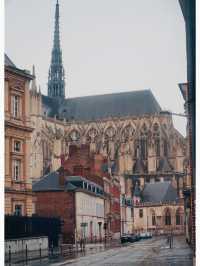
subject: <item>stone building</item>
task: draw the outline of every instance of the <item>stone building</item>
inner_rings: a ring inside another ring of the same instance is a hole
[[[183,199],[180,199],[176,191],[170,182],[166,181],[156,183],[150,183],[145,185],[142,191],[136,186],[134,193],[134,232],[152,232],[152,234],[156,235],[169,233],[171,230],[175,234],[182,234],[184,231],[184,206]]]
[[[34,78],[30,92],[31,119],[34,130],[31,139],[31,178],[34,180],[49,173],[57,170],[61,165],[61,157],[64,161],[69,160],[70,146],[75,146],[80,147],[85,144],[89,146],[90,153],[96,156],[101,155],[105,159],[109,169],[113,169],[113,175],[116,181],[121,186],[121,232],[133,231],[133,206],[132,202],[133,192],[137,181],[142,191],[146,183],[155,182],[170,181],[172,185],[176,190],[179,197],[182,197],[184,173],[184,165],[186,150],[185,139],[174,127],[171,115],[166,115],[155,98],[150,89],[146,90],[91,96],[72,98],[65,98],[65,80],[59,34],[59,5],[57,0],[56,9],[54,39],[48,84],[48,96],[42,95],[38,89]]]
[[[32,129],[29,108],[29,84],[33,77],[27,71],[17,68],[9,58],[5,54],[5,122],[5,214],[26,215],[31,216],[33,211],[32,200],[32,184],[30,178],[30,151],[31,145],[30,141],[33,128]]]

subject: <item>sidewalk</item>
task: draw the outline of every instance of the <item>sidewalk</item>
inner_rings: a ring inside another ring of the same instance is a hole
[[[11,261],[12,265],[15,264],[19,264],[27,261],[28,265],[33,263],[30,262],[34,260],[37,264],[37,261],[44,261],[44,265],[48,265],[47,261],[52,263],[53,262],[60,262],[67,259],[72,259],[96,253],[112,248],[120,246],[120,245],[119,241],[113,241],[109,243],[103,243],[105,242],[99,243],[90,243],[86,244],[85,249],[81,251],[80,245],[78,245],[78,251],[75,246],[76,245],[73,245],[73,249],[70,249],[66,250],[64,257],[61,253],[61,249],[59,248],[55,248],[52,254],[51,250],[42,250],[40,255],[40,251],[28,251],[26,260],[26,253],[25,251],[11,254]],[[5,253],[5,265],[9,265],[9,255]]]

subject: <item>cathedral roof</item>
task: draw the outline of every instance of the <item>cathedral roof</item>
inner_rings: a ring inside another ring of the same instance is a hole
[[[47,96],[42,96],[43,107],[46,112],[48,116],[52,117],[57,116],[60,118],[64,118],[69,121],[71,120],[80,121],[85,121],[102,119],[110,117],[136,116],[148,115],[157,114],[161,111],[161,108],[151,91],[152,90],[143,90],[141,91],[136,91],[110,94],[79,97],[76,98],[62,99],[51,98]]]
[[[163,182],[149,183],[146,184],[142,193],[143,202],[159,203],[172,202],[177,201],[178,197],[177,192],[173,187],[169,181],[167,181]]]

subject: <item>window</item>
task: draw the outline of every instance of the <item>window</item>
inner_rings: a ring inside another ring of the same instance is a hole
[[[167,158],[168,154],[168,144],[166,140],[164,140],[164,156],[166,156]]]
[[[139,211],[139,217],[142,218],[143,216],[143,210],[141,208]]]
[[[146,178],[146,183],[150,183],[150,177],[148,175]]]
[[[181,212],[179,208],[176,212],[176,225],[181,225],[182,223]]]
[[[165,225],[171,225],[171,215],[169,210],[168,208],[165,214]]]
[[[83,188],[86,189],[87,189],[87,183],[85,182],[83,182]]]
[[[14,144],[14,152],[20,152],[21,150],[21,142],[20,141],[16,141],[15,139]]]
[[[141,149],[141,156],[143,160],[146,160],[147,158],[147,139],[143,137],[143,139],[142,137],[140,141]]]
[[[21,164],[21,161],[19,160],[14,160],[13,163],[13,178],[15,181],[19,181],[20,179]]]
[[[156,221],[155,212],[152,212],[152,225],[155,226],[156,225]]]
[[[13,117],[17,118],[18,116],[19,118],[20,112],[20,97],[17,95],[13,95],[12,98],[12,113]]]
[[[160,139],[158,138],[156,138],[155,141],[156,155],[158,158],[160,155]]]
[[[19,216],[23,215],[22,214],[22,205],[15,205],[15,208],[14,215]]]
[[[131,209],[131,216],[132,218],[134,214],[133,209],[132,207]]]

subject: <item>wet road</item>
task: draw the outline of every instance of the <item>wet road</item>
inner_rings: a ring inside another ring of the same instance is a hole
[[[132,244],[126,247],[117,248],[105,251],[95,254],[60,263],[50,264],[53,266],[65,266],[63,265],[82,266],[118,266],[120,265],[125,266],[173,266],[192,266],[192,253],[189,247],[185,242],[184,237],[180,236],[174,238],[174,246],[171,250],[166,242],[166,238],[155,238],[147,240],[143,240]]]
[[[174,245],[171,250],[166,242],[166,238],[158,237],[146,240],[142,240],[134,243],[127,246],[119,247],[107,250],[102,251],[95,254],[89,254],[83,257],[73,259],[69,259],[55,263],[47,259],[40,262],[34,261],[30,262],[27,264],[21,264],[19,265],[38,266],[44,266],[48,265],[55,266],[63,266],[67,265],[74,266],[133,266],[192,266],[192,251],[185,242],[184,236],[178,236],[174,238]]]

